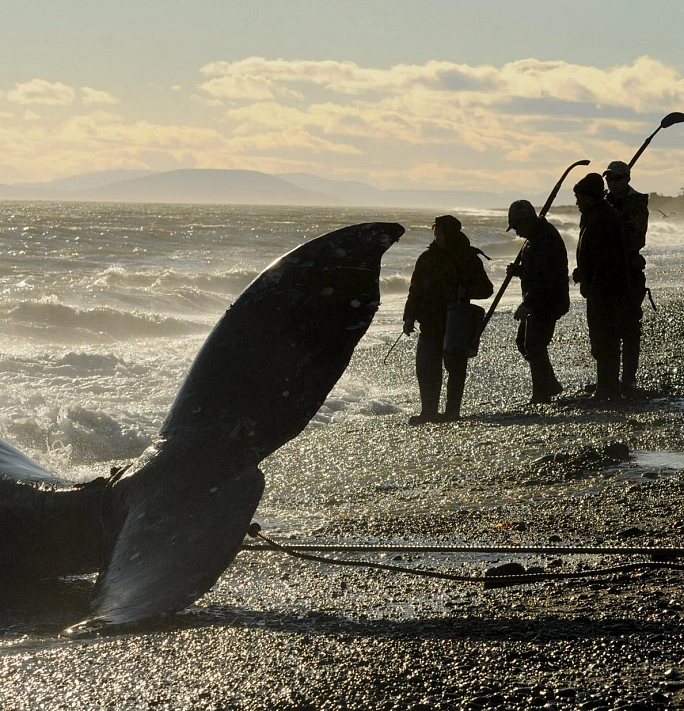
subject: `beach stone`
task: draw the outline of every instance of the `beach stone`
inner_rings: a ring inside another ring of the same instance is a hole
[[[625,539],[637,537],[645,535],[645,531],[637,527],[629,527],[631,528],[624,529],[616,533],[616,537],[620,539]]]

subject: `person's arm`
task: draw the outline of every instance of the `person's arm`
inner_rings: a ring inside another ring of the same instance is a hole
[[[647,196],[643,196],[642,198],[634,201],[625,212],[623,216],[629,238],[627,246],[628,251],[639,251],[645,246],[649,214],[647,203]]]
[[[410,282],[409,291],[405,305],[403,315],[403,321],[404,323],[403,332],[408,335],[415,330],[415,323],[419,312],[420,304],[423,298],[425,273],[424,260],[419,257],[416,263]]]
[[[566,257],[560,246],[547,239],[542,241],[536,246],[533,259],[533,273],[531,282],[523,296],[522,304],[530,312],[548,309],[550,300],[554,299],[557,291],[558,280],[566,265]],[[567,271],[564,278],[567,279]]]

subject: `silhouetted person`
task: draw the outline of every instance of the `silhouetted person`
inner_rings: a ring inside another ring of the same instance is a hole
[[[556,377],[548,353],[548,347],[553,337],[557,320],[569,311],[569,283],[567,249],[558,230],[543,217],[538,217],[532,204],[526,200],[517,200],[510,205],[508,216],[509,230],[513,229],[518,235],[526,240],[521,252],[521,262],[515,269],[513,264],[508,266],[507,273],[521,278],[522,300],[513,317],[520,322],[515,342],[521,354],[529,363],[532,381],[532,394],[531,403],[549,403],[553,396],[562,392],[563,387]]]
[[[619,325],[625,298],[628,292],[629,284],[622,221],[617,210],[604,199],[605,188],[602,177],[597,173],[590,173],[574,186],[576,202],[581,214],[579,239],[576,252],[577,267],[573,273],[573,280],[580,285],[580,291],[587,301],[587,319],[592,355],[597,363],[597,382],[593,398],[600,401],[619,398],[620,334]]]
[[[622,393],[632,391],[636,385],[636,376],[639,362],[643,314],[642,303],[646,294],[645,259],[639,252],[645,245],[649,214],[648,207],[648,195],[637,192],[630,185],[630,167],[622,161],[612,161],[604,173],[609,193],[605,197],[619,212],[623,220],[625,245],[629,275],[629,292],[625,301],[620,328],[622,364]]]
[[[436,218],[433,226],[434,240],[418,258],[413,273],[403,316],[403,332],[408,335],[414,331],[416,320],[421,325],[416,351],[416,370],[421,402],[421,413],[408,419],[411,425],[459,419],[467,368],[467,354],[445,354],[444,349],[448,305],[452,303],[468,303],[470,299],[486,299],[494,292],[479,256],[483,252],[471,246],[467,237],[461,230],[461,222],[450,214]],[[446,406],[444,416],[438,415],[443,375],[442,363],[448,372]]]

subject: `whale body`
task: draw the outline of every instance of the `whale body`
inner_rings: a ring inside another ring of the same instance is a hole
[[[78,485],[59,479],[7,443],[0,441],[0,568],[19,581],[98,571],[87,618],[66,632],[77,634],[125,625],[182,610],[209,590],[238,553],[265,486],[259,462],[304,430],[346,368],[379,305],[379,277],[382,254],[405,232],[400,224],[375,222],[346,227],[309,241],[281,257],[250,284],[218,322],[199,351],[154,442],[132,464],[109,477]]]

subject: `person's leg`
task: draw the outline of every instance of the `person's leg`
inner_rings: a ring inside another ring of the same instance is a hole
[[[641,319],[639,318],[632,323],[628,323],[623,336],[622,343],[622,382],[623,388],[634,388],[636,385],[636,377],[640,356],[641,334]]]
[[[597,385],[594,397],[598,400],[612,400],[620,397],[619,374],[620,359],[617,347],[614,357],[603,352],[597,360]]]
[[[624,390],[633,389],[636,385],[636,376],[639,362],[642,331],[642,323],[643,313],[642,304],[646,294],[645,277],[643,270],[632,270],[630,277],[631,284],[630,291],[624,313],[621,331],[622,341],[622,385]]]
[[[564,389],[556,377],[548,355],[548,346],[552,340],[555,328],[556,319],[544,315],[532,314],[520,325],[517,339],[518,347],[529,362],[533,389],[531,403],[547,403],[551,401],[551,397],[560,393]]]
[[[448,372],[447,389],[447,400],[443,419],[446,421],[452,421],[460,419],[460,413],[462,402],[466,378],[468,358],[464,355],[453,356],[445,355],[444,360],[445,366]]]
[[[619,310],[614,299],[599,301],[588,299],[587,304],[587,315],[592,356],[596,359],[597,367],[597,382],[594,398],[598,400],[608,400],[619,398],[620,394],[619,381],[620,359],[620,335],[618,327]]]
[[[410,418],[409,423],[416,424],[437,420],[442,380],[442,344],[440,340],[429,338],[421,334],[418,339],[416,350],[416,374],[418,382],[421,402],[421,410],[420,415]]]

